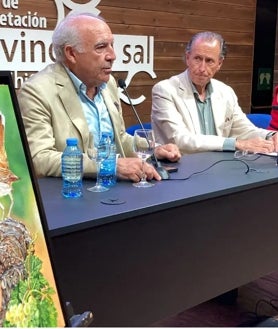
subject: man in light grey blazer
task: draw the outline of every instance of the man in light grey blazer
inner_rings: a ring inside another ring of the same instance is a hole
[[[152,123],[157,143],[176,143],[182,154],[205,151],[226,151],[241,150],[255,152],[272,152],[278,150],[278,136],[273,132],[255,127],[248,119],[239,106],[236,94],[231,87],[213,78],[216,72],[220,70],[226,54],[226,45],[221,35],[211,32],[202,32],[193,36],[187,46],[185,54],[187,69],[182,73],[159,82],[152,89],[152,111],[151,115]]]
[[[119,178],[139,181],[142,175],[142,161],[134,156],[132,148],[133,136],[126,134],[118,90],[115,80],[111,75],[113,63],[116,57],[113,46],[114,40],[112,32],[104,20],[98,16],[87,13],[73,13],[65,17],[55,29],[53,36],[53,47],[56,57],[56,63],[50,65],[27,80],[20,89],[18,96],[19,103],[35,169],[38,176],[61,176],[61,155],[68,137],[76,137],[83,152],[83,164],[85,176],[91,176],[96,174],[95,163],[89,159],[86,153],[90,146],[97,146],[102,132],[110,131],[120,157],[117,162],[117,174]],[[176,145],[168,144],[155,148],[157,158],[166,158],[171,161],[176,161],[180,159],[180,153]],[[143,169],[148,179],[160,179],[159,175],[152,165],[146,164]]]

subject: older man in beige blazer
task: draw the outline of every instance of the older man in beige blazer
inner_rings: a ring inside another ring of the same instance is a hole
[[[232,88],[225,84],[213,78],[216,72],[221,68],[225,54],[225,43],[221,35],[211,32],[201,32],[193,37],[186,50],[186,61],[188,68],[180,74],[159,82],[152,89],[152,124],[157,142],[162,143],[176,143],[182,153],[189,153],[205,151],[246,150],[254,152],[272,152],[278,149],[277,138],[269,131],[255,127],[248,119],[239,106],[237,98]]]
[[[18,94],[18,99],[22,112],[26,134],[27,134],[32,157],[38,175],[57,176],[61,174],[60,162],[61,154],[65,147],[65,142],[68,137],[76,137],[79,141],[79,146],[85,154],[89,146],[94,143],[94,138],[90,133],[86,119],[83,113],[80,101],[76,95],[76,90],[63,65],[59,64],[52,64],[37,74],[28,79]],[[122,157],[129,157],[134,156],[132,149],[132,143],[133,137],[125,133],[125,126],[123,121],[117,87],[114,79],[111,75],[107,87],[101,91],[102,95],[107,107],[114,128],[115,140],[118,151]],[[95,164],[86,156],[84,156],[84,165],[85,173],[91,173],[95,171]]]
[[[136,182],[140,180],[142,173],[142,161],[134,155],[132,149],[134,137],[126,133],[117,86],[114,79],[111,75],[113,63],[116,57],[114,50],[114,37],[109,27],[102,18],[88,13],[72,13],[59,23],[53,34],[53,46],[56,57],[56,64],[49,64],[46,68],[30,77],[22,86],[18,95],[19,103],[34,165],[37,175],[42,176],[61,176],[61,155],[68,137],[76,137],[83,152],[84,176],[92,176],[96,174],[95,164],[89,158],[86,153],[89,146],[97,146],[99,137],[103,131],[112,131],[117,150],[121,157],[117,160],[117,176],[123,179],[129,179]],[[181,155],[176,145],[172,144],[158,146],[155,150],[156,156],[160,158],[166,158],[171,161],[178,161]],[[160,176],[153,166],[146,164],[143,168],[147,178],[161,180]]]

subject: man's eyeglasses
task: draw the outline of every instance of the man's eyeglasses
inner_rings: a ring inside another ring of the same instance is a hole
[[[268,154],[259,153],[255,153],[247,150],[241,151],[242,150],[238,150],[234,152],[234,158],[239,160],[250,161],[254,161],[258,159],[263,155],[267,155]],[[276,159],[276,164],[278,167],[278,152],[276,156],[273,156],[274,159]]]
[[[234,158],[237,159],[241,159],[253,161],[259,158],[260,156],[260,154],[256,153],[246,150],[238,150],[234,152]]]

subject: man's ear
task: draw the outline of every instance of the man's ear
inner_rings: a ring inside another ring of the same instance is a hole
[[[74,62],[75,64],[76,60],[75,52],[72,46],[68,45],[64,47],[64,51],[65,57],[69,62],[73,63]]]
[[[222,66],[222,65],[224,61],[224,59],[223,58],[219,59],[219,61],[217,71],[219,71]]]
[[[188,62],[189,54],[186,50],[184,57],[184,61],[188,67]]]

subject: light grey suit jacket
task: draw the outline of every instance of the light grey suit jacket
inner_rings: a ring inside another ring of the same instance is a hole
[[[232,88],[221,82],[215,79],[211,80],[213,91],[211,97],[211,101],[217,136],[209,135],[202,135],[199,121],[198,112],[195,100],[188,75],[187,70],[180,74],[159,82],[153,87],[152,94],[152,111],[151,116],[156,142],[163,144],[166,143],[176,143],[182,153],[190,153],[204,151],[222,151],[225,138],[232,137],[242,139],[246,139],[254,137],[260,137],[265,138],[268,132],[267,130],[256,128],[248,119],[239,106],[237,98]]]
[[[79,147],[84,153],[83,159],[85,177],[96,172],[95,164],[86,156],[86,151],[93,141],[91,137],[78,95],[64,67],[60,64],[51,64],[41,71],[29,78],[23,85],[18,94],[18,99],[21,110],[28,141],[35,169],[38,176],[61,176],[61,155],[66,145],[66,139],[69,137],[77,137],[79,142]],[[123,157],[132,155],[132,143],[133,137],[129,135],[125,132],[125,126],[122,114],[122,110],[116,83],[113,77],[111,77],[106,87],[102,92],[103,97],[110,115],[114,131],[117,150]]]

